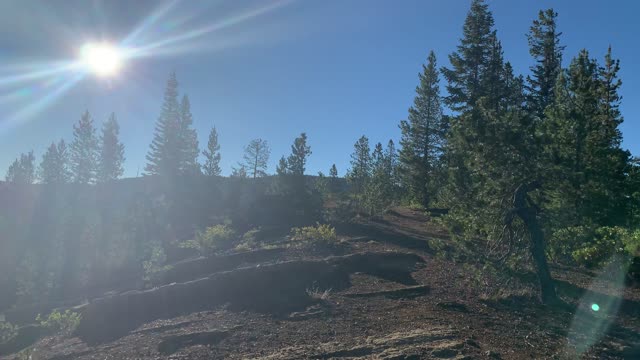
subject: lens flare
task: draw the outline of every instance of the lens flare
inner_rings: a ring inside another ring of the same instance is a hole
[[[81,50],[81,59],[86,68],[97,75],[103,77],[114,76],[122,66],[123,58],[122,50],[112,45],[105,43],[88,43],[83,46]]]

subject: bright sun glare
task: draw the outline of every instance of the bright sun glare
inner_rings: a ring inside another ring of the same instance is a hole
[[[81,50],[81,60],[88,70],[101,77],[107,77],[115,75],[122,66],[123,58],[121,50],[114,46],[106,43],[86,43]]]

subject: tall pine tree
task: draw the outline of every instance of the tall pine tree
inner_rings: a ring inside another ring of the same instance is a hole
[[[179,146],[182,157],[180,161],[180,172],[184,174],[200,173],[200,167],[197,160],[199,153],[199,147],[196,130],[193,127],[193,120],[190,102],[188,96],[184,95],[180,105],[180,127]]]
[[[556,80],[562,69],[562,53],[565,47],[560,44],[560,37],[562,33],[558,31],[556,21],[558,15],[553,9],[539,10],[538,18],[534,20],[527,37],[529,45],[529,51],[536,64],[530,67],[532,75],[527,77],[527,89],[529,93],[528,106],[532,113],[540,119],[544,119],[544,112],[546,108],[554,103],[554,91]]]
[[[310,146],[307,143],[307,137],[306,133],[301,133],[299,137],[294,140],[294,143],[291,147],[291,153],[287,160],[287,166],[289,174],[297,176],[303,176],[306,169],[306,164],[308,157],[312,154]]]
[[[122,176],[124,169],[124,145],[119,140],[119,125],[113,112],[107,121],[103,124],[101,137],[100,138],[100,151],[98,171],[98,181],[103,183],[115,180]]]
[[[160,115],[156,123],[154,136],[150,148],[146,157],[147,161],[145,168],[146,174],[150,175],[173,176],[180,174],[181,170],[181,162],[183,158],[181,143],[181,124],[180,105],[178,101],[178,82],[175,73],[171,73],[168,79],[164,95],[164,99]]]
[[[30,184],[34,183],[35,179],[35,158],[32,150],[28,153],[22,153],[19,158],[15,159],[13,163],[9,167],[5,179],[8,182],[22,184]]]
[[[41,182],[45,184],[58,184],[70,182],[70,174],[68,166],[68,154],[65,142],[61,139],[58,143],[52,142],[43,156],[39,166],[38,175]]]
[[[443,115],[440,99],[439,88],[439,80],[435,54],[432,50],[428,57],[427,65],[423,65],[423,72],[419,74],[419,84],[416,88],[416,95],[413,106],[409,110],[408,121],[402,121],[400,127],[402,136],[400,156],[402,181],[411,200],[419,202],[426,208],[435,197],[438,188],[442,185],[443,155],[447,128],[446,119]]]
[[[372,164],[372,160],[369,143],[369,139],[363,134],[354,145],[354,150],[351,156],[351,162],[350,160],[351,167],[347,173],[347,178],[353,187],[353,193],[357,196],[362,194],[371,176]]]
[[[210,132],[207,145],[207,149],[201,153],[205,156],[205,162],[203,166],[204,173],[209,176],[220,176],[221,172],[220,163],[221,158],[220,151],[220,146],[218,140],[218,135],[217,131],[215,127],[213,127]]]
[[[73,126],[73,140],[70,146],[70,161],[71,179],[73,183],[90,184],[95,182],[98,165],[99,144],[93,121],[88,111],[85,111],[78,123]]]

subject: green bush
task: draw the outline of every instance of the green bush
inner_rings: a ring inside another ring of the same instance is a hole
[[[336,229],[327,224],[321,224],[317,223],[316,226],[311,226],[299,228],[292,228],[289,236],[289,240],[295,243],[303,244],[307,245],[311,244],[316,245],[331,245],[337,243],[337,235],[335,230]]]
[[[165,265],[166,259],[166,255],[164,250],[160,245],[154,246],[151,250],[151,254],[149,259],[143,262],[143,267],[144,273],[143,280],[146,282],[150,282],[154,280],[159,274],[171,268],[169,265]]]
[[[564,263],[571,263],[576,262],[580,263],[580,261],[575,260],[574,252],[585,247],[585,244],[590,244],[595,237],[595,230],[593,227],[585,226],[573,226],[560,229],[554,232],[549,238],[547,251],[550,258],[554,261]]]
[[[228,225],[224,224],[225,225],[216,225],[208,228],[203,232],[199,231],[196,235],[195,239],[187,241],[181,244],[182,247],[195,249],[203,255],[209,255],[215,251],[225,248],[230,246],[232,241],[235,239],[236,235],[235,231]]]
[[[585,242],[578,248],[572,252],[573,259],[579,264],[589,267],[599,267],[606,264],[617,255],[622,257],[626,262],[630,262],[633,256],[637,256],[638,251],[640,248],[640,230],[631,230],[621,227],[599,227],[594,230],[593,237]]]
[[[240,242],[235,248],[235,250],[240,251],[247,251],[255,249],[259,247],[257,236],[260,232],[260,228],[253,228],[246,232],[245,232],[241,238]]]
[[[17,327],[8,322],[0,322],[0,343],[6,342],[17,335]]]
[[[55,310],[44,319],[39,313],[36,319],[40,324],[42,326],[56,333],[61,333],[65,335],[71,335],[75,330],[79,324],[81,320],[81,314],[67,310],[63,314],[57,310]]]

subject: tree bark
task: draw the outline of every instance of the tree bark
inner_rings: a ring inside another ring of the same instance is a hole
[[[556,301],[557,297],[553,280],[550,273],[545,253],[545,244],[543,232],[537,218],[537,212],[535,208],[530,205],[526,195],[531,189],[531,185],[522,184],[517,189],[514,196],[514,206],[516,213],[526,226],[530,236],[530,252],[535,264],[539,284],[539,288],[541,300],[544,304],[550,304]]]

